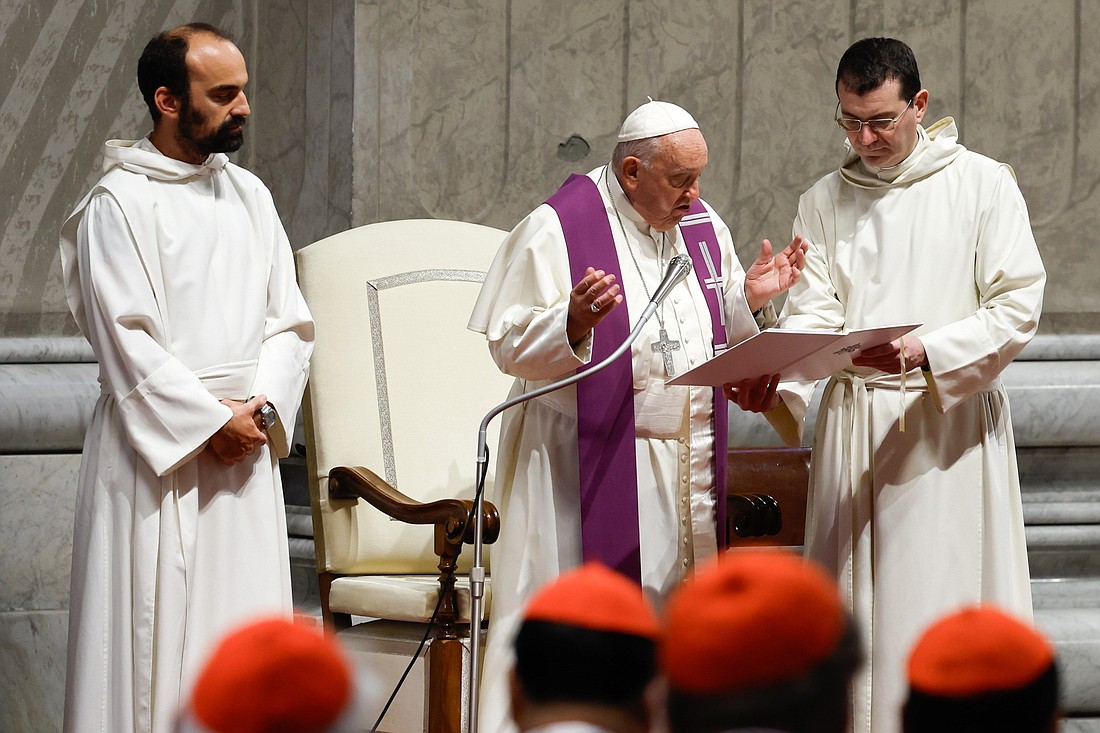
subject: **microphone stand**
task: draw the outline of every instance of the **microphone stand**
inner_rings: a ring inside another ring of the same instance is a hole
[[[485,572],[483,561],[484,505],[483,489],[488,467],[487,429],[491,420],[506,409],[571,385],[605,368],[621,356],[632,344],[670,291],[692,271],[692,259],[687,254],[678,254],[670,260],[665,276],[627,338],[615,351],[594,367],[532,391],[518,395],[492,408],[483,419],[479,427],[474,518],[473,562],[469,575],[471,594],[471,619],[470,688],[468,702],[468,733],[477,733],[480,691],[479,658],[480,654]]]

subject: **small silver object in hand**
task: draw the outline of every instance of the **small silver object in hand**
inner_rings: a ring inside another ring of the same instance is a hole
[[[601,309],[600,304],[599,306],[598,301],[593,301],[590,307],[591,307],[591,311],[594,313],[599,313]]]

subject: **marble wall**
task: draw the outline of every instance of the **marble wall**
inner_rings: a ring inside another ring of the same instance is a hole
[[[619,0],[544,2],[537,0],[465,0],[458,2],[375,0],[3,0],[0,4],[0,144],[0,337],[73,334],[60,287],[56,235],[63,218],[98,175],[99,143],[110,137],[134,137],[149,127],[132,75],[144,41],[160,28],[194,18],[210,20],[236,35],[250,63],[253,121],[239,160],[269,182],[296,246],[358,224],[404,217],[456,217],[508,229],[570,174],[604,163],[622,117],[648,95],[681,103],[699,119],[710,142],[711,160],[702,192],[730,224],[745,260],[763,237],[786,240],[798,194],[838,162],[842,138],[833,124],[835,62],[851,40],[876,33],[899,36],[914,46],[931,96],[930,119],[954,115],[965,144],[1015,166],[1050,274],[1043,330],[1100,331],[1100,292],[1090,281],[1100,267],[1100,128],[1100,46],[1084,42],[1100,34],[1100,4],[1083,0],[931,0],[917,4],[899,0]]]
[[[798,193],[838,163],[842,136],[833,124],[835,63],[850,42],[865,35],[886,34],[904,38],[915,48],[931,98],[930,120],[952,114],[960,125],[964,144],[1014,165],[1034,217],[1036,234],[1051,274],[1044,328],[1066,325],[1089,331],[1100,330],[1100,293],[1089,282],[1100,263],[1092,238],[1100,219],[1100,80],[1100,47],[1084,42],[1100,29],[1100,5],[1078,0],[1055,0],[1040,5],[1020,0],[844,1],[798,0],[690,0],[673,4],[657,0],[545,3],[534,0],[471,0],[458,4],[381,2],[356,3],[352,220],[355,224],[398,217],[453,217],[509,228],[571,172],[587,170],[607,160],[620,119],[648,95],[679,102],[695,114],[710,142],[711,158],[702,192],[732,226],[742,259],[750,258],[762,237],[786,240]]]

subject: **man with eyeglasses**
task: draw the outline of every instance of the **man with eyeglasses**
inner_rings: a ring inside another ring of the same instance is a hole
[[[1046,276],[1029,223],[1027,208],[1010,167],[962,147],[952,117],[922,128],[930,93],[922,88],[913,51],[895,39],[868,38],[851,45],[840,60],[836,77],[837,119],[849,146],[840,168],[821,179],[801,197],[793,230],[810,243],[802,279],[792,288],[780,319],[784,329],[851,329],[909,323],[923,324],[900,340],[860,352],[850,368],[833,375],[824,390],[814,436],[806,543],[807,554],[835,573],[863,633],[869,661],[853,684],[855,731],[896,732],[905,688],[904,659],[921,630],[945,613],[965,604],[993,602],[1028,621],[1031,603],[1019,481],[1007,395],[999,375],[1037,331]],[[782,383],[779,392],[783,402],[767,416],[790,443],[800,441],[802,421],[815,388],[812,383]]]

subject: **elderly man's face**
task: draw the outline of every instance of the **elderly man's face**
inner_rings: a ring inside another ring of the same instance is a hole
[[[881,86],[861,96],[850,90],[841,82],[837,88],[839,100],[839,115],[864,121],[876,119],[897,119],[891,130],[878,132],[865,123],[859,132],[845,132],[855,151],[865,164],[878,168],[888,168],[897,165],[907,158],[916,145],[918,137],[917,127],[922,120],[927,108],[928,93],[923,89],[910,100],[902,95],[900,82],[896,79],[887,79]]]
[[[205,33],[198,33],[191,38],[186,59],[190,82],[188,93],[181,101],[179,131],[181,140],[204,155],[238,150],[243,142],[243,128],[251,112],[244,91],[248,78],[244,58],[234,44]]]
[[[692,203],[699,198],[699,178],[708,161],[708,152],[706,143],[699,129],[689,129],[663,136],[661,148],[648,169],[636,158],[628,157],[624,160],[620,180],[628,198],[635,209],[651,227],[662,232],[673,229],[687,213]]]

